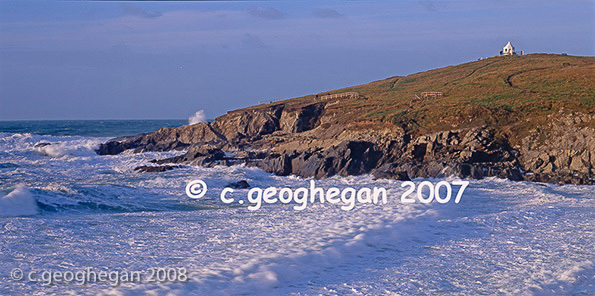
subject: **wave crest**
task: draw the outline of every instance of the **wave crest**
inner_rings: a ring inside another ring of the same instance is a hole
[[[0,216],[27,216],[34,215],[38,214],[38,209],[37,204],[34,198],[31,194],[27,187],[23,185],[17,185],[17,187],[11,192],[4,196],[0,198]]]

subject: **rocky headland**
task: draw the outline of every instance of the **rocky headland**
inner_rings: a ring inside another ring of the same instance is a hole
[[[154,160],[154,166],[139,166],[138,172],[155,172],[174,169],[179,163],[206,166],[243,164],[281,175],[322,178],[337,175],[341,176],[371,174],[379,178],[396,178],[402,180],[418,177],[441,177],[454,175],[466,178],[481,178],[492,176],[511,179],[554,183],[593,184],[595,161],[595,62],[594,58],[553,55],[528,55],[524,56],[500,57],[399,77],[394,77],[360,86],[231,111],[213,121],[174,128],[163,128],[151,133],[114,139],[100,146],[96,153],[103,155],[112,155],[131,149],[135,152],[182,150],[184,154],[172,158]],[[431,91],[440,95],[427,95]]]

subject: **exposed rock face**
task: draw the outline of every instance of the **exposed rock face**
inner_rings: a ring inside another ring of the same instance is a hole
[[[285,132],[292,133],[296,133],[305,131],[310,130],[318,126],[320,122],[320,117],[323,111],[323,106],[320,104],[312,104],[296,110],[283,112],[280,121],[280,128]]]
[[[463,177],[480,178],[488,176],[496,176],[520,181],[520,172],[515,157],[517,153],[505,144],[497,142],[493,131],[484,127],[477,128],[440,132],[418,137],[406,146],[403,155],[392,166],[400,171],[406,171],[410,176],[421,177],[443,177],[454,175]]]
[[[318,150],[294,151],[282,154],[276,153],[269,155],[265,158],[252,164],[279,175],[288,175],[292,174],[305,177],[311,177],[322,178],[335,175],[347,176],[368,173],[377,166],[381,153],[375,149],[374,144],[369,142],[353,141],[340,142],[341,143],[326,150]]]
[[[179,163],[207,166],[242,164],[259,167],[266,171],[281,175],[323,178],[335,175],[345,176],[371,173],[378,178],[395,178],[403,180],[416,177],[444,177],[452,175],[469,178],[480,178],[491,176],[511,179],[562,183],[593,184],[593,168],[595,164],[595,131],[585,124],[595,120],[587,115],[574,115],[552,120],[551,125],[540,129],[523,140],[520,147],[512,148],[505,138],[487,126],[431,133],[413,138],[402,129],[397,127],[358,128],[354,125],[331,124],[334,116],[329,110],[330,103],[315,102],[299,107],[287,107],[283,104],[231,112],[218,118],[213,123],[203,123],[175,128],[164,128],[152,133],[114,139],[104,144],[97,150],[97,154],[116,154],[131,148],[136,152],[177,150],[188,149],[186,154],[168,159],[156,160],[156,164]],[[155,170],[143,167],[140,171]]]
[[[162,128],[152,133],[142,134],[135,136],[118,138],[101,145],[96,152],[101,155],[111,155],[118,154],[128,149],[135,149],[135,152],[158,151],[179,150],[188,148],[190,145],[201,144],[209,144],[220,143],[226,139],[213,128],[210,123],[202,122],[194,125],[175,128]]]
[[[520,161],[525,170],[534,173],[527,176],[527,180],[542,180],[546,182],[584,184],[589,184],[593,182],[593,176],[595,165],[595,129],[586,125],[594,120],[594,116],[576,114],[552,120],[550,126],[536,130],[533,134],[523,139]]]
[[[270,134],[279,129],[279,119],[282,115],[283,109],[283,105],[277,105],[265,109],[251,110],[240,112],[232,112],[218,118],[211,124],[211,127],[219,132],[229,142],[235,143],[244,138],[250,138]]]
[[[100,146],[96,153],[102,155],[111,155],[118,154],[128,149],[135,149],[135,152],[180,150],[186,149],[190,146],[204,145],[225,146],[231,147],[240,146],[275,132],[296,133],[307,131],[317,127],[323,112],[323,106],[319,104],[311,104],[303,107],[286,110],[284,105],[278,105],[260,109],[231,112],[218,118],[212,123],[206,122],[174,128],[162,128],[153,133],[141,134],[136,136],[116,138]]]

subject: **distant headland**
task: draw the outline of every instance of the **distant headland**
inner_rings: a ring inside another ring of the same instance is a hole
[[[175,128],[163,128],[151,133],[114,139],[102,145],[97,151],[101,155],[117,154],[130,148],[136,152],[153,151],[188,150],[184,155],[168,159],[155,160],[153,171],[173,167],[165,164],[194,164],[206,166],[242,164],[259,167],[274,174],[322,178],[337,175],[373,174],[377,177],[404,179],[419,177],[441,177],[453,175],[468,178],[481,178],[492,176],[511,179],[554,183],[593,184],[595,163],[595,58],[548,54],[517,54],[510,41],[496,57],[404,76],[396,76],[362,85],[231,111],[213,121]]]

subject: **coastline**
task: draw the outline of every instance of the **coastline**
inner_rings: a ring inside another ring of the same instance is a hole
[[[480,179],[493,176],[518,181],[522,180],[560,184],[593,184],[595,180],[595,115],[589,95],[594,91],[587,81],[576,80],[577,87],[586,87],[588,91],[570,95],[572,87],[552,89],[546,79],[567,79],[576,73],[593,77],[592,57],[534,54],[521,56],[499,56],[483,60],[375,82],[365,85],[319,94],[231,111],[211,121],[173,128],[163,128],[151,133],[117,138],[102,144],[96,152],[101,155],[115,155],[131,148],[135,152],[158,151],[187,151],[184,155],[154,160],[155,168],[139,168],[139,171],[157,171],[169,169],[176,164],[188,164],[206,166],[243,164],[257,167],[281,176],[293,175],[321,179],[336,175],[343,176],[371,174],[379,178],[402,179],[455,176],[463,178]],[[410,90],[437,86],[448,91],[422,99]],[[518,87],[519,81],[531,85],[531,89]],[[487,93],[479,82],[494,89]],[[514,75],[515,83],[513,88],[509,83]],[[460,113],[456,117],[447,114]]]

